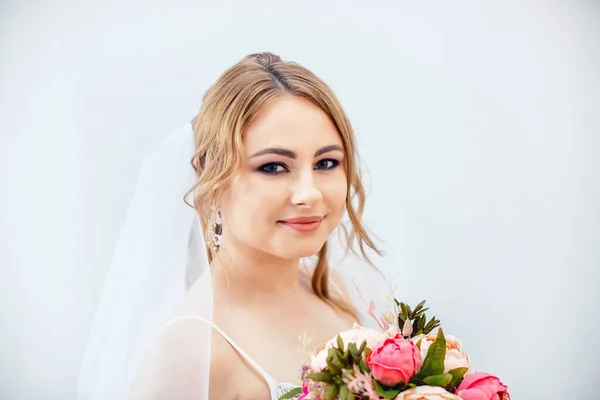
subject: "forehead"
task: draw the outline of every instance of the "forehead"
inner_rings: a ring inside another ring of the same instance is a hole
[[[342,146],[342,140],[335,126],[325,112],[308,100],[300,97],[292,96],[284,96],[274,101],[261,112],[245,132],[244,139],[245,149],[249,154],[267,147],[283,147],[300,152],[304,149],[312,152],[321,147],[336,144]]]

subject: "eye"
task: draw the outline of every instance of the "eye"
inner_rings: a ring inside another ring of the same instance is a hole
[[[325,159],[318,161],[315,166],[315,169],[328,170],[336,168],[339,164],[339,160],[329,159]]]
[[[258,171],[268,174],[276,175],[277,174],[283,173],[288,171],[287,167],[285,165],[278,163],[267,163],[258,168]]]

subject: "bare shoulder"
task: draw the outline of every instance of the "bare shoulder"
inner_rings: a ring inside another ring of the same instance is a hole
[[[211,356],[211,333],[210,314],[204,310],[205,306],[198,304],[197,292],[190,288],[189,293],[182,299],[168,318],[166,322],[150,343],[132,386],[131,399],[205,398],[208,391],[208,379],[212,361],[216,358]]]
[[[205,347],[201,338],[205,333],[206,329],[192,320],[182,320],[164,329],[153,342],[146,355],[132,388],[132,399],[156,399],[201,397],[203,385],[199,377],[208,376],[210,365],[210,352]]]

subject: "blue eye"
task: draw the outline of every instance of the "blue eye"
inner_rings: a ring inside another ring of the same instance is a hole
[[[278,163],[267,163],[258,168],[258,171],[268,174],[276,175],[282,173],[287,172],[288,170],[286,166],[282,164]]]
[[[330,170],[335,168],[340,165],[338,160],[330,159],[322,159],[324,160],[320,160],[315,166],[315,169]]]

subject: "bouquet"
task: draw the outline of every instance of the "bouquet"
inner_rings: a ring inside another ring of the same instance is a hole
[[[284,395],[279,399],[320,400],[383,400],[510,400],[507,388],[496,376],[483,372],[472,372],[469,355],[463,350],[461,343],[456,337],[444,334],[439,321],[434,317],[428,321],[425,313],[428,309],[423,301],[412,310],[407,304],[395,300],[395,312],[385,313],[379,319],[374,312],[374,303],[370,302],[369,315],[377,321],[380,331],[354,324],[353,329],[340,333],[324,345],[313,350],[310,355],[310,362],[303,367],[301,375],[302,387]]]

